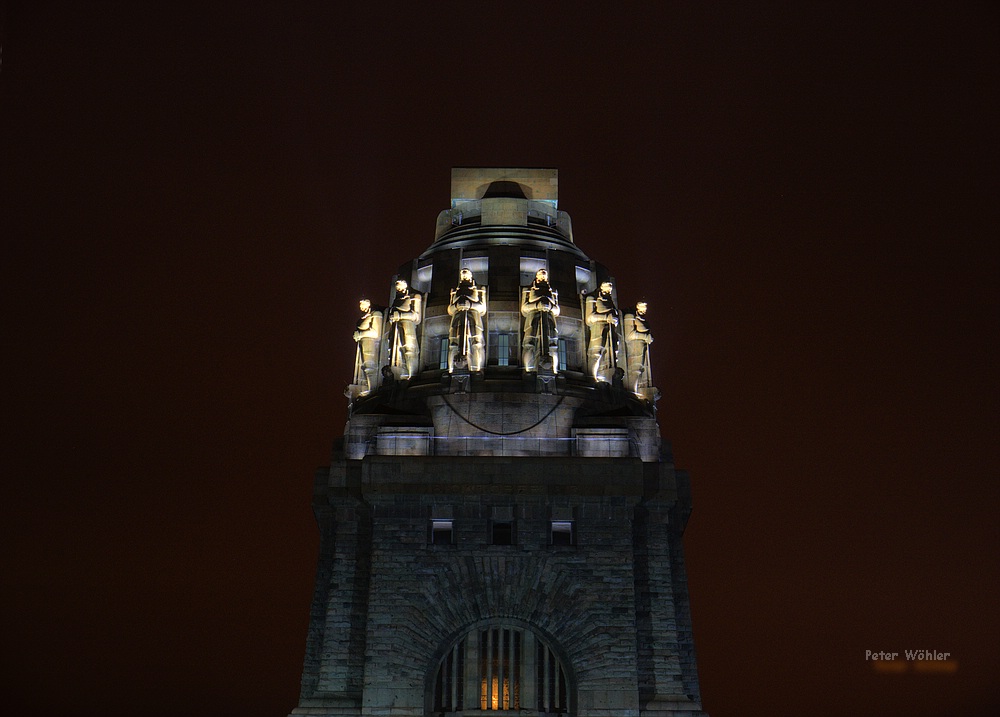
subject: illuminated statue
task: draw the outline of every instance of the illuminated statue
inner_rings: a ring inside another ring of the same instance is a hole
[[[551,288],[548,281],[548,273],[544,268],[537,272],[532,284],[524,292],[520,313],[525,317],[522,359],[525,371],[537,371],[539,367],[550,368],[554,371],[558,366],[558,335],[556,320],[560,313],[557,291]]]
[[[382,334],[383,317],[381,313],[372,309],[371,302],[367,299],[360,299],[359,307],[363,315],[358,321],[353,337],[358,346],[355,366],[354,381],[356,385],[363,386],[362,394],[367,394],[375,388],[377,382],[380,341]]]
[[[418,372],[419,351],[416,329],[422,318],[421,303],[422,298],[419,293],[410,291],[406,280],[400,279],[395,282],[396,293],[388,314],[388,320],[391,325],[390,350],[390,365],[397,370],[400,379],[410,379]]]
[[[609,381],[617,366],[619,314],[612,297],[612,283],[606,281],[601,284],[598,294],[586,297],[585,321],[589,329],[588,360],[591,373],[597,381]]]
[[[449,331],[448,370],[452,373],[457,358],[464,357],[470,371],[482,371],[484,364],[484,338],[483,317],[487,310],[485,290],[475,286],[472,272],[464,267],[460,272],[459,286],[452,290],[447,313],[452,317]]]
[[[626,352],[628,371],[627,376],[629,389],[638,394],[644,389],[651,386],[651,374],[650,369],[649,346],[653,341],[646,319],[647,303],[641,301],[636,304],[634,313],[625,314],[624,319]]]

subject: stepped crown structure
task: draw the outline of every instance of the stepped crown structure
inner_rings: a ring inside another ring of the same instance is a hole
[[[356,357],[349,398],[349,421],[329,467],[317,471],[314,507],[322,536],[298,715],[578,715],[582,716],[701,715],[681,537],[690,511],[689,482],[658,433],[649,351],[652,340],[644,301],[622,307],[613,275],[576,246],[569,216],[558,208],[558,172],[553,169],[456,168],[452,172],[451,205],[438,216],[434,241],[422,255],[404,264],[390,282],[385,306],[364,298],[354,337]]]

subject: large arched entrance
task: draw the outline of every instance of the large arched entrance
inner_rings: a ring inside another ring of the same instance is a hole
[[[428,709],[432,715],[452,715],[460,712],[464,715],[479,713],[499,717],[505,713],[545,715],[568,715],[574,700],[571,675],[551,643],[525,623],[515,620],[497,620],[478,623],[445,646],[431,669],[428,699]]]

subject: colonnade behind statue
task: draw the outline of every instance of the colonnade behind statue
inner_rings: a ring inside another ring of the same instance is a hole
[[[560,337],[558,292],[548,284],[548,270],[538,270],[530,285],[520,287],[518,304],[521,320],[513,325],[501,318],[509,311],[500,311],[493,323],[503,324],[506,337],[515,331],[508,356],[498,365],[514,365],[515,343],[520,338],[521,370],[531,373],[542,367],[555,373],[560,370],[559,339],[573,346],[580,339],[583,345],[570,351],[582,351],[583,370],[598,382],[610,382],[619,367],[624,371],[626,389],[649,400],[656,396],[651,377],[649,350],[652,337],[647,324],[645,302],[639,302],[634,310],[623,315],[616,306],[612,281],[601,281],[596,291],[580,293],[581,319],[571,319],[566,336]],[[471,271],[463,267],[459,272],[459,285],[451,289],[446,315],[434,319],[426,349],[431,348],[430,364],[421,366],[421,334],[424,330],[425,294],[411,288],[403,278],[395,281],[392,305],[384,310],[375,309],[364,299],[354,339],[357,343],[354,380],[349,392],[358,397],[372,393],[381,382],[380,368],[388,367],[395,379],[408,380],[423,370],[442,368],[452,373],[457,366],[476,372],[486,369],[489,340],[498,340],[499,335],[490,334],[487,295],[488,287],[474,282]],[[440,319],[447,320],[447,335],[437,336],[444,328]]]

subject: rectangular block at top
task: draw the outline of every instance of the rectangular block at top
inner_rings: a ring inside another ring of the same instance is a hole
[[[511,181],[520,185],[527,199],[535,201],[548,201],[554,204],[558,201],[558,170],[549,168],[481,168],[459,167],[452,168],[451,187],[452,207],[458,202],[481,199],[489,185],[495,181]]]

